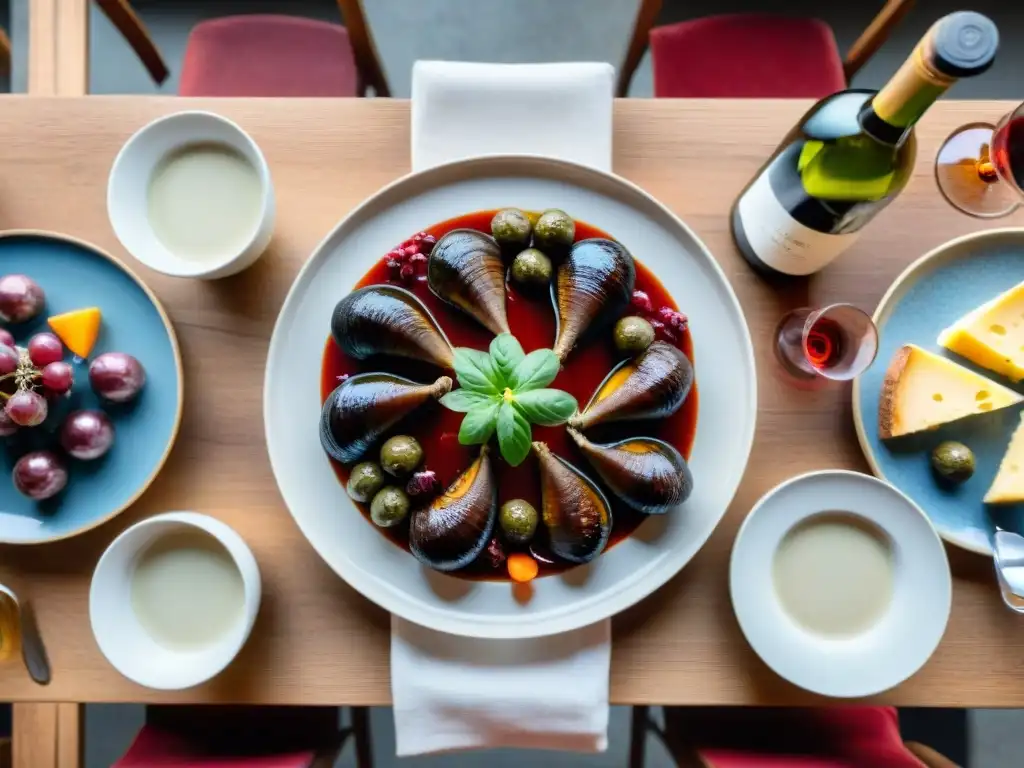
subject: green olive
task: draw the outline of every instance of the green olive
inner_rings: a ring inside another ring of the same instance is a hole
[[[946,441],[939,444],[933,451],[931,457],[932,467],[939,477],[949,482],[958,483],[966,481],[973,475],[975,468],[975,458],[973,452],[964,444],[953,441]]]
[[[407,516],[410,506],[410,501],[405,491],[395,486],[386,486],[377,492],[371,503],[370,510],[371,519],[374,524],[383,528],[393,527],[399,523]]]
[[[538,522],[538,514],[536,509],[528,502],[522,499],[513,499],[506,502],[501,506],[499,514],[499,524],[505,538],[509,543],[518,544],[526,544],[533,538]]]
[[[535,248],[529,248],[520,252],[513,261],[511,269],[512,280],[522,285],[537,286],[546,286],[550,282],[552,275],[552,265],[550,259],[542,252]]]
[[[655,339],[655,330],[649,321],[637,316],[627,316],[618,320],[614,328],[613,335],[615,347],[619,352],[632,356],[638,355],[646,350]]]
[[[372,462],[361,462],[353,467],[347,485],[347,494],[354,500],[360,502],[368,502],[380,490],[384,482],[384,476],[380,467]]]
[[[524,211],[514,208],[509,208],[498,211],[491,220],[491,231],[494,238],[506,252],[515,253],[529,245],[532,229],[531,223]]]
[[[398,435],[387,440],[380,449],[380,464],[385,471],[393,476],[400,477],[412,473],[423,459],[423,449],[416,439],[407,435]]]
[[[573,243],[575,236],[575,222],[563,211],[555,209],[544,210],[534,228],[534,246],[548,253],[556,253],[567,250]]]

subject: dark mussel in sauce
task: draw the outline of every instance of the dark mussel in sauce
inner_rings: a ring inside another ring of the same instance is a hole
[[[336,305],[331,320],[331,330],[334,341],[345,354],[354,359],[363,360],[376,355],[387,355],[408,358],[432,364],[443,369],[451,369],[453,362],[452,346],[430,311],[415,295],[406,289],[390,285],[370,285],[351,292]]]
[[[505,269],[499,245],[493,237],[472,229],[456,229],[442,236],[434,246],[430,254],[427,267],[428,286],[436,296],[471,316],[496,335],[510,332],[506,310]]]
[[[693,367],[685,354],[675,346],[662,341],[655,341],[644,353],[634,360],[624,361],[606,377],[581,413],[575,414],[569,421],[570,426],[582,430],[605,422],[666,417],[676,412],[686,399],[693,384]]]
[[[577,430],[569,428],[569,433],[585,457],[610,490],[631,508],[649,514],[661,514],[684,501],[692,491],[693,479],[685,459],[674,447],[663,441],[648,437],[634,437],[607,444],[593,443]]]
[[[634,287],[636,270],[633,258],[620,243],[604,238],[591,238],[574,244],[565,260],[558,266],[554,294],[557,322],[557,331],[553,350],[563,361],[584,333],[613,324],[628,308]]]
[[[532,446],[540,467],[542,504],[541,517],[547,531],[550,551],[564,560],[574,563],[586,563],[597,557],[606,547],[612,528],[612,516],[610,504],[599,487],[581,471],[564,459],[553,453],[544,442],[534,442]]]
[[[410,528],[410,550],[419,561],[434,569],[446,572],[460,569],[474,561],[487,545],[493,534],[497,513],[497,492],[487,445],[481,448],[478,458],[456,478],[443,494],[438,497],[427,507],[414,511]]]
[[[429,401],[438,399],[451,390],[453,381],[447,376],[439,377],[433,384],[423,384],[387,373],[365,373],[351,376],[332,391],[323,404],[319,428],[321,444],[328,455],[340,462],[347,464],[357,460],[389,429],[414,410]]]

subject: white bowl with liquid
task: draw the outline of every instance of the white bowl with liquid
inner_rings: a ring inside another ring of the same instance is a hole
[[[117,237],[129,253],[149,268],[171,276],[215,279],[233,275],[251,266],[264,252],[272,236],[276,208],[274,190],[267,162],[254,140],[234,122],[211,112],[189,111],[163,116],[140,129],[126,142],[115,159],[108,179],[107,201],[108,215]]]
[[[827,696],[847,698],[873,695],[892,688],[916,673],[929,659],[944,634],[950,612],[952,585],[945,549],[926,515],[914,502],[892,486],[871,476],[843,470],[825,470],[794,477],[766,493],[748,514],[736,538],[730,562],[730,594],[740,627],[753,649],[775,673],[804,689]]]
[[[209,680],[226,668],[245,644],[257,616],[261,597],[261,581],[257,563],[250,549],[234,530],[214,518],[191,512],[169,512],[138,522],[118,536],[100,558],[91,581],[89,603],[91,628],[102,653],[122,675],[141,685],[163,691],[189,688]]]

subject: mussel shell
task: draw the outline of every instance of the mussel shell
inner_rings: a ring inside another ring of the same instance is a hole
[[[615,421],[663,418],[675,413],[685,401],[692,387],[694,377],[692,364],[683,352],[676,347],[663,341],[655,341],[637,360],[628,360],[615,367],[597,389],[581,413],[574,415],[569,421],[570,426],[583,430],[598,424]]]
[[[564,459],[551,452],[546,444],[534,441],[533,448],[540,466],[542,501],[541,517],[547,530],[550,550],[559,557],[572,563],[586,563],[597,557],[606,547],[613,525],[611,506],[599,487],[580,470]]]
[[[693,483],[692,475],[684,458],[674,447],[663,441],[648,437],[634,437],[608,444],[593,443],[579,432],[570,428],[569,433],[585,457],[610,490],[631,508],[649,514],[661,514],[686,500],[692,491]]]
[[[499,245],[493,237],[471,229],[456,229],[442,236],[433,247],[428,260],[427,273],[429,289],[439,298],[471,316],[496,335],[510,332],[506,310],[505,270]]]
[[[428,506],[413,513],[410,529],[410,550],[420,562],[438,571],[454,571],[469,565],[485,548],[492,537],[497,516],[497,493],[487,446],[483,446],[477,459],[457,477],[447,490]]]
[[[319,429],[321,444],[328,455],[340,462],[347,464],[357,460],[389,429],[414,410],[429,400],[439,398],[451,390],[452,380],[446,376],[439,377],[433,384],[424,384],[386,373],[365,373],[352,376],[335,388],[325,401],[322,408]]]
[[[635,263],[629,252],[620,243],[604,238],[591,238],[575,243],[564,261],[559,265],[553,290],[557,319],[557,331],[553,349],[560,359],[564,359],[584,333],[596,331],[615,322],[629,306],[635,283]]]
[[[401,287],[390,285],[371,285],[353,291],[337,303],[331,318],[331,331],[335,342],[348,357],[361,360],[377,355],[390,355],[426,362],[444,369],[451,369],[453,362],[452,346],[430,311],[413,293]]]

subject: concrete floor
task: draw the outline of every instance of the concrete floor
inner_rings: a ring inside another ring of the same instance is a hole
[[[389,0],[366,0],[367,13],[395,96],[409,96],[411,64],[419,58],[508,62],[586,60],[621,62],[636,8],[635,0]],[[201,19],[243,12],[283,12],[336,21],[336,5],[330,0],[136,0],[135,4],[172,69],[172,77],[158,90],[123,41],[93,5],[91,56],[91,91],[95,93],[174,93],[188,32]],[[764,10],[822,17],[833,26],[841,49],[847,48],[882,3],[822,3],[816,0],[667,0],[661,24],[715,13]],[[599,768],[625,765],[628,746],[629,709],[616,706],[612,712],[610,750],[600,757],[506,751],[403,760],[402,765],[412,768],[507,768],[528,764],[542,768]],[[970,6],[995,18],[1005,41],[997,64],[985,75],[957,85],[952,94],[958,98],[1024,98],[1020,75],[1024,70],[1024,48],[1009,41],[1024,39],[1024,4],[1016,0],[977,0]],[[1004,768],[1021,764],[1024,751],[1024,714],[1017,711],[978,711],[970,714],[969,765],[978,768]],[[88,707],[87,728],[87,768],[107,768],[122,753],[143,720],[141,706],[99,705]],[[964,6],[957,0],[920,1],[889,42],[859,74],[854,85],[876,88],[892,72],[933,19]],[[7,18],[16,56],[9,89],[23,93],[26,81],[27,0],[0,0],[0,20]],[[378,766],[394,766],[394,734],[389,710],[374,710],[372,720]],[[633,82],[631,96],[651,97],[650,66],[645,59]],[[648,751],[650,768],[672,765],[664,751],[652,740]],[[339,766],[355,765],[349,749]],[[7,81],[0,77],[0,90],[7,90]]]

